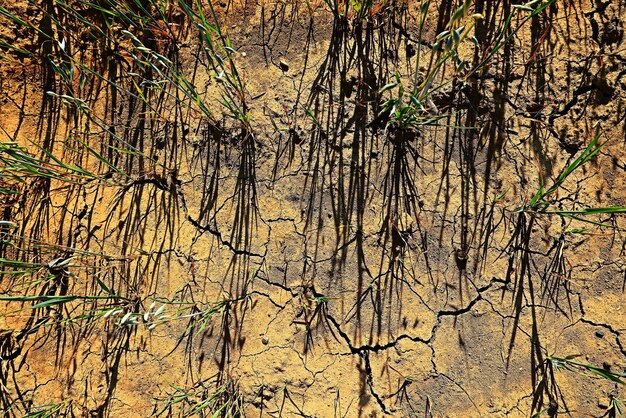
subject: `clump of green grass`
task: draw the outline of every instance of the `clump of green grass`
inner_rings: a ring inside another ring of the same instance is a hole
[[[624,379],[626,374],[612,371],[607,367],[600,367],[590,364],[580,362],[576,360],[580,355],[576,354],[564,357],[554,356],[547,356],[537,369],[542,373],[542,378],[538,381],[534,391],[531,415],[532,418],[538,418],[545,415],[551,416],[555,416],[560,413],[565,413],[574,412],[567,410],[564,396],[557,384],[556,380],[555,373],[566,370],[584,376],[591,377],[595,377],[621,385],[625,384]],[[614,417],[621,416],[623,405],[621,401],[611,393],[608,406],[603,417]],[[546,406],[544,400],[544,395],[548,395],[548,401]],[[559,399],[563,405],[559,406]]]
[[[232,301],[230,300],[223,300],[211,303],[199,304],[189,302],[169,301],[160,299],[161,306],[156,308],[157,301],[153,301],[148,308],[143,311],[139,309],[135,310],[132,306],[114,306],[106,310],[102,316],[104,319],[115,320],[116,327],[133,327],[144,324],[147,329],[151,331],[163,324],[175,321],[188,321],[188,327],[185,333],[195,332],[200,333],[205,329],[215,315],[223,312]]]
[[[245,82],[235,63],[234,57],[237,53],[228,34],[224,32],[215,11],[212,0],[207,1],[212,18],[210,22],[204,11],[201,2],[197,1],[195,10],[182,0],[179,5],[186,14],[190,21],[196,28],[199,41],[204,53],[204,63],[205,67],[213,78],[221,87],[220,92],[221,98],[220,102],[230,118],[239,122],[241,127],[247,132],[252,132]]]
[[[155,403],[154,410],[151,416],[155,418],[165,416],[169,417],[174,416],[184,417],[201,416],[222,417],[235,418],[243,416],[243,401],[239,394],[237,384],[231,380],[221,383],[217,382],[214,378],[209,380],[201,381],[191,387],[187,387],[177,386],[170,384],[172,391],[163,398],[155,398]]]
[[[103,83],[111,89],[116,90],[126,99],[132,101],[138,100],[146,106],[146,114],[159,115],[162,111],[162,99],[154,100],[160,95],[179,108],[191,111],[194,117],[208,120],[218,126],[223,115],[233,120],[247,133],[252,131],[245,81],[236,64],[237,52],[219,20],[211,0],[190,2],[179,0],[168,2],[153,0],[143,2],[136,0],[104,0],[96,4],[86,0],[60,1],[56,2],[57,9],[51,11],[34,2],[32,6],[56,25],[59,33],[48,33],[38,25],[4,7],[0,8],[0,15],[36,35],[53,47],[42,63],[49,66],[58,81],[47,94],[66,106],[70,114],[75,112],[83,117],[75,131],[82,133],[73,139],[109,170],[127,177],[120,165],[105,156],[115,152],[119,155],[137,156],[155,166],[162,166],[160,162],[129,143],[123,136],[113,131],[108,120],[98,110],[98,97],[94,96],[92,87]],[[221,97],[218,101],[221,111],[212,105],[213,99],[198,90],[192,73],[179,63],[177,52],[180,48],[180,38],[187,28],[193,29],[197,37],[200,53],[197,63],[212,79]],[[99,49],[103,47],[109,51],[103,55],[116,62],[125,62],[130,65],[120,66],[113,77],[99,62]],[[114,143],[99,145],[103,148],[99,152],[91,138],[95,128],[107,134]],[[73,20],[89,37],[87,42],[66,25]],[[171,20],[174,12],[182,20],[174,25]],[[88,54],[77,54],[76,49],[87,49]],[[130,63],[122,53],[127,51],[130,56]],[[90,61],[84,59],[94,53]]]
[[[598,215],[608,215],[620,213],[626,213],[626,206],[595,207],[578,209],[552,209],[553,206],[558,203],[558,192],[569,177],[582,166],[590,161],[599,152],[606,142],[598,143],[602,133],[598,133],[578,157],[571,163],[564,168],[551,186],[546,189],[543,184],[530,200],[529,202],[515,209],[514,212],[519,213],[530,213],[536,215],[542,214],[551,215],[555,215],[605,227],[612,227],[612,225],[598,222],[587,218],[587,216]]]
[[[427,62],[423,62],[422,43],[418,42],[413,88],[408,92],[397,73],[394,81],[384,86],[379,92],[396,91],[384,104],[382,108],[383,113],[390,112],[390,117],[385,128],[390,129],[410,130],[425,126],[437,125],[440,120],[448,117],[448,115],[440,115],[431,98],[432,94],[442,89],[468,70],[468,63],[460,58],[458,49],[468,38],[478,43],[471,35],[476,22],[482,15],[472,15],[470,21],[466,24],[462,24],[470,12],[471,2],[466,0],[454,13],[447,25],[447,29],[437,35],[433,47],[433,55]],[[418,39],[422,41],[424,28],[431,1],[424,1],[420,9],[421,13],[419,26]],[[448,61],[453,61],[455,68],[454,75],[446,78],[440,82],[436,81],[443,67]],[[428,66],[424,75],[420,74],[419,70],[424,65]]]
[[[474,67],[459,54],[459,46],[470,41],[478,48],[478,41],[472,34],[477,21],[484,17],[479,14],[471,14],[472,0],[466,0],[454,11],[444,31],[437,35],[433,47],[433,55],[426,60],[422,51],[422,43],[425,23],[432,2],[428,0],[421,3],[415,71],[413,86],[410,90],[405,87],[397,72],[393,81],[381,88],[380,93],[388,91],[394,92],[391,98],[387,99],[382,108],[382,113],[390,112],[387,128],[408,130],[428,126],[435,126],[449,115],[441,115],[431,99],[432,95],[455,82],[458,89],[462,88],[470,77],[479,72],[493,59],[495,55],[506,43],[510,42],[525,23],[542,12],[557,0],[539,1],[535,0],[523,5],[516,5],[514,12],[509,15],[490,50],[480,62]],[[507,35],[514,18],[520,13],[525,13],[520,23]],[[451,74],[445,74],[441,77],[444,67],[451,62],[454,68]],[[426,68],[424,75],[419,71],[422,66]]]
[[[623,378],[626,378],[626,373],[620,373],[612,371],[612,370],[577,361],[576,358],[580,357],[580,353],[575,355],[569,355],[565,357],[551,356],[547,356],[547,361],[551,363],[557,371],[560,370],[566,370],[575,372],[581,374],[595,376],[620,384],[625,384]]]
[[[32,144],[48,158],[44,159],[33,154],[27,148],[12,141],[6,142],[0,142],[0,179],[3,179],[4,184],[11,182],[22,182],[29,178],[44,178],[74,182],[97,179],[97,175],[82,168],[65,162],[56,156],[52,152],[45,150],[36,144]]]
[[[50,403],[43,405],[29,408],[22,416],[24,418],[52,418],[66,416],[72,416],[72,401],[64,401],[57,403]],[[11,413],[14,411],[7,411],[7,413]]]

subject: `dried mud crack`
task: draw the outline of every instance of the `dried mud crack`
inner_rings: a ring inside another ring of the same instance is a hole
[[[7,418],[43,416],[142,417],[469,417],[618,416],[623,407],[626,364],[624,285],[626,281],[626,140],[623,0],[514,1],[454,0],[247,1],[119,0],[0,0],[0,283],[0,415]]]

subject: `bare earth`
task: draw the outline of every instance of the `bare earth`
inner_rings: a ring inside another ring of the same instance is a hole
[[[159,86],[139,83],[136,51],[123,29],[140,35],[122,21],[110,26],[113,41],[105,41],[53,1],[0,0],[1,6],[54,36],[52,40],[0,14],[0,135],[46,162],[39,174],[22,170],[20,179],[12,175],[6,151],[0,150],[0,275],[0,409],[6,417],[23,416],[57,404],[52,416],[119,417],[180,416],[321,417],[452,417],[605,416],[624,395],[623,384],[605,377],[626,372],[624,287],[626,283],[626,218],[621,213],[571,217],[515,209],[528,205],[543,184],[547,190],[599,134],[603,147],[551,194],[549,212],[626,205],[626,62],[624,32],[625,0],[559,0],[523,25],[480,71],[465,78],[446,63],[438,77],[447,83],[431,95],[430,115],[443,115],[437,126],[420,127],[405,135],[386,128],[380,105],[397,90],[379,91],[398,76],[407,89],[412,88],[418,46],[421,1],[387,2],[360,23],[352,16],[334,18],[325,2],[233,0],[215,4],[215,12],[232,41],[232,59],[243,82],[250,124],[233,120],[220,102],[224,85],[201,64],[205,58],[195,30],[179,7],[171,7],[170,28],[147,26],[140,36],[146,46],[175,62],[213,114],[213,119],[162,74],[150,73]],[[513,8],[510,1],[475,0],[467,14],[482,13],[474,31],[479,46],[464,41],[458,51],[472,69],[491,52],[508,14],[515,12],[511,28],[517,28],[529,12]],[[421,36],[422,65],[428,65],[436,38],[459,5],[454,1],[431,3]],[[97,10],[75,8],[103,29]],[[50,156],[92,174],[87,175],[62,166]],[[90,109],[83,108],[61,95],[83,99]],[[41,176],[46,166],[63,175]],[[72,67],[67,80],[58,71]],[[576,364],[555,361],[570,356]]]

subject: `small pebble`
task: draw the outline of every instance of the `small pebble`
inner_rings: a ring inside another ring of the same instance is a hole
[[[604,331],[602,330],[597,330],[596,329],[595,334],[598,338],[603,338],[604,336]]]
[[[265,334],[262,338],[262,342],[264,345],[268,345],[269,341],[269,337],[266,335]]]

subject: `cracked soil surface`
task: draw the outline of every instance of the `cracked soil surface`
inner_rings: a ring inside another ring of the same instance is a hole
[[[474,68],[492,51],[508,15],[514,13],[507,41],[481,70],[465,77],[444,65],[440,77],[449,81],[429,97],[432,115],[444,115],[437,126],[419,127],[407,138],[385,128],[382,88],[397,75],[408,87],[414,77],[417,47],[428,64],[436,40],[459,5],[454,1],[432,2],[419,35],[420,1],[388,2],[360,24],[351,16],[334,18],[323,1],[215,1],[216,13],[232,41],[234,63],[243,79],[250,124],[245,128],[225,116],[219,81],[203,68],[198,36],[178,8],[167,16],[175,32],[145,26],[141,41],[175,61],[218,117],[211,121],[162,74],[150,74],[161,86],[141,84],[147,100],[141,101],[132,44],[120,33],[130,27],[117,21],[108,28],[115,36],[104,42],[55,1],[0,0],[2,8],[27,19],[52,39],[0,15],[0,126],[4,143],[15,142],[63,175],[48,177],[30,171],[19,178],[8,176],[8,154],[0,154],[1,261],[0,384],[1,416],[23,416],[50,405],[61,405],[52,416],[118,417],[207,416],[226,405],[216,416],[284,417],[461,417],[610,416],[612,401],[624,398],[623,385],[577,365],[558,368],[551,359],[576,355],[574,361],[616,373],[626,373],[626,257],[625,217],[619,213],[569,217],[523,210],[543,184],[548,189],[599,133],[603,147],[561,184],[550,203],[551,212],[626,205],[626,62],[623,0],[559,0],[521,25],[528,12],[507,1],[473,0],[470,12],[483,14],[473,31],[479,46],[463,44],[459,52]],[[101,22],[97,8],[76,7],[88,21]],[[68,82],[51,66],[65,63],[74,69]],[[50,155],[94,174],[89,177],[60,165]],[[62,94],[85,99],[90,111],[83,111]],[[217,400],[204,412],[197,406],[215,394]]]

